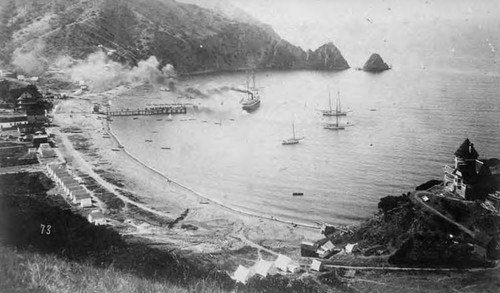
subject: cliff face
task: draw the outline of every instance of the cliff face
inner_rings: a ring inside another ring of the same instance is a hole
[[[380,55],[374,52],[366,62],[363,67],[364,72],[365,71],[372,72],[381,72],[390,69],[389,65],[385,63]]]
[[[10,0],[11,5],[5,7],[2,15],[7,15],[6,26],[2,28],[4,37],[0,51],[0,58],[18,65],[28,58],[48,64],[58,56],[67,55],[77,59],[82,59],[97,49],[99,45],[116,50],[116,54],[122,62],[134,64],[153,55],[159,59],[162,65],[173,64],[179,73],[231,70],[251,68],[298,69],[306,68],[325,70],[339,70],[349,68],[337,47],[330,43],[313,52],[306,52],[282,39],[268,26],[245,19],[241,21],[230,18],[225,14],[196,6],[171,0]]]

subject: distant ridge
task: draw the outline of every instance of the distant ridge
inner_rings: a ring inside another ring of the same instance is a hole
[[[248,68],[265,69],[297,69],[342,70],[350,67],[333,43],[321,47],[315,51],[305,51],[280,38],[270,26],[261,23],[236,8],[232,13],[219,9],[214,11],[194,5],[167,0],[10,0],[9,5],[3,5],[0,15],[4,15],[0,45],[0,59],[7,63],[13,63],[27,71],[40,72],[48,64],[61,55],[81,59],[96,51],[99,45],[116,50],[116,58],[123,63],[135,64],[140,60],[146,59],[150,56],[156,56],[162,65],[171,64],[181,73],[228,71]],[[33,67],[34,63],[45,62]]]

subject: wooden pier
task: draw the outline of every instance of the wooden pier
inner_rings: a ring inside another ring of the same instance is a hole
[[[124,109],[112,111],[107,111],[107,116],[128,116],[151,115],[186,114],[187,112],[187,106],[182,104],[173,104],[171,105],[165,105],[159,106],[147,107],[143,109]]]

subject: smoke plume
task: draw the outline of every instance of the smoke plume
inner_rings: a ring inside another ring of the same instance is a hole
[[[27,43],[23,46],[15,50],[12,55],[12,61],[11,63],[17,67],[17,69],[23,73],[33,75],[39,75],[43,73],[47,67],[49,62],[44,56],[43,52],[45,48],[45,43],[40,40],[35,40]]]
[[[76,82],[83,81],[90,84],[94,91],[104,91],[115,87],[121,84],[133,82],[145,82],[154,85],[166,85],[171,81],[170,77],[174,75],[174,70],[173,66],[168,64],[164,68],[160,68],[160,63],[154,55],[145,60],[139,61],[136,67],[127,66],[112,60],[103,52],[99,51],[90,55],[83,61],[77,63],[65,70],[71,77],[72,80]],[[67,58],[60,58],[59,62],[61,65],[71,63]]]

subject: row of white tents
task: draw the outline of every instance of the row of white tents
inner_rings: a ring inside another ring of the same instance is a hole
[[[66,169],[63,165],[47,164],[47,171],[57,183],[61,186],[65,193],[71,200],[75,204],[79,204],[83,208],[92,206],[92,199],[90,195],[87,190],[83,188],[80,184]]]
[[[300,268],[299,264],[295,262],[290,258],[283,255],[279,255],[275,261],[267,261],[262,259],[255,263],[252,267],[248,268],[244,266],[240,265],[234,273],[232,277],[235,281],[240,282],[244,284],[252,277],[256,275],[263,277],[270,275],[275,275],[280,271],[283,273],[293,273],[297,272]]]
[[[261,259],[255,263],[252,267],[248,268],[240,264],[237,269],[231,277],[233,279],[244,284],[252,277],[256,275],[263,277],[280,273],[297,273],[300,269],[300,265],[289,257],[280,254],[275,261],[266,261]],[[350,254],[357,245],[357,243],[353,244],[349,244],[349,243],[342,248],[337,248],[331,241],[327,241],[322,245],[318,247],[316,252],[318,256],[323,258],[327,255],[331,255],[331,252],[337,249],[339,250],[341,254]],[[310,265],[310,269],[316,271],[321,271],[324,269],[323,262],[318,259],[314,259]],[[352,272],[348,273],[352,275]]]

